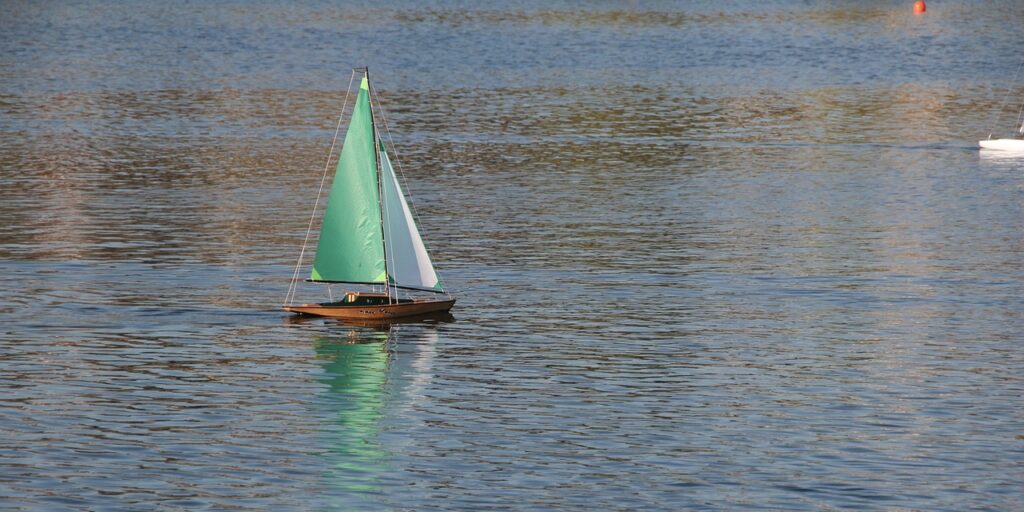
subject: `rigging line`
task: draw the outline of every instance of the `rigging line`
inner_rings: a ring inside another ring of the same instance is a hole
[[[380,111],[385,130],[391,143],[392,149],[395,153],[395,160],[399,168],[402,183],[410,199],[406,202],[411,206],[415,224],[420,224],[418,212],[416,209],[415,202],[403,168],[397,146],[394,142],[393,136],[390,131],[386,118],[386,114],[380,94],[374,88],[373,93],[378,99],[378,108]],[[421,236],[420,240],[428,254],[428,259],[430,250],[427,242]],[[446,295],[450,297],[450,293],[445,290],[442,283],[442,292]],[[432,269],[436,276],[437,272],[436,269]],[[371,83],[370,87],[373,87]]]
[[[404,188],[409,197],[408,203],[410,206],[417,226],[420,225],[420,217],[416,208],[415,202],[404,171],[398,151],[397,146],[394,142],[386,117],[386,112],[383,106],[383,97],[374,89],[372,84],[369,84],[374,94],[378,99],[378,105],[385,130],[391,143],[392,149],[395,154],[395,160],[398,166]],[[429,244],[421,237],[421,241],[424,245],[429,257],[430,251]],[[441,291],[451,298],[451,294],[447,292],[442,284]],[[436,267],[434,268],[435,276],[437,273]],[[441,279],[437,275],[439,284]],[[432,259],[430,264],[434,265]]]
[[[999,108],[989,119],[990,128],[993,124],[1000,111],[1004,109],[1010,98],[1012,90],[1017,81],[1017,78],[1024,64],[1024,59],[1023,57],[1011,81],[1004,98]],[[1021,109],[1024,113],[1024,103],[1022,103]],[[1020,121],[1020,113],[1018,116],[1018,125]],[[1015,124],[1014,129],[1017,128]],[[989,136],[991,139],[991,132]]]
[[[1022,125],[1022,115],[1024,115],[1024,102],[1023,100],[1019,109],[1017,119],[1014,125],[1014,129],[1019,131],[1019,133],[1024,134],[1024,125]]]
[[[285,306],[289,306],[294,297],[297,287],[298,277],[306,248],[312,229],[316,213],[329,170],[334,148],[336,144],[351,92],[351,87],[357,70],[353,69],[350,77],[350,81],[346,90],[346,95],[341,113],[339,117],[334,135],[320,183],[316,199],[300,253],[285,300]]]

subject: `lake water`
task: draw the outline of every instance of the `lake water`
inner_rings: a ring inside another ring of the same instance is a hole
[[[527,2],[292,4],[273,2],[4,2],[0,9],[0,477],[0,510],[594,510],[771,509],[1012,510],[1024,503],[1024,160],[976,151],[977,139],[1011,132],[1024,94],[1020,39],[1024,5],[1017,2],[933,2],[924,16],[912,17],[911,2]],[[430,248],[444,280],[458,298],[453,320],[374,329],[321,320],[293,321],[280,311],[353,67],[370,65]]]

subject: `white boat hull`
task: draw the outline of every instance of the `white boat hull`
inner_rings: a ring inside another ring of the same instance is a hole
[[[983,149],[1006,151],[1024,152],[1024,139],[996,139],[992,140],[983,140],[979,141],[979,145]]]

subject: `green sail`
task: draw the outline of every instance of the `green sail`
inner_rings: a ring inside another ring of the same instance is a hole
[[[315,281],[338,281],[372,283],[385,283],[386,276],[380,212],[373,128],[367,78],[363,78],[353,111],[331,189],[321,228],[311,279]]]

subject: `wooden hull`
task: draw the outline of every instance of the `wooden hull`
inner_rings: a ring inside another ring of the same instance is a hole
[[[283,310],[303,315],[307,315],[356,320],[386,320],[448,311],[454,306],[455,298],[445,300],[418,300],[396,304],[362,305],[309,304],[290,306],[285,306]]]

